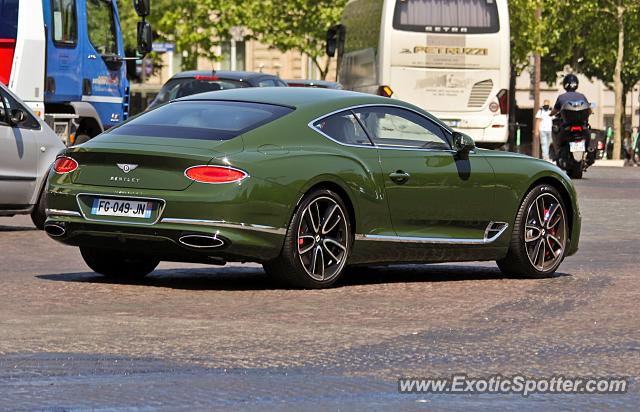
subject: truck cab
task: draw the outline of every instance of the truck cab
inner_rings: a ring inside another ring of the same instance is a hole
[[[0,79],[53,128],[57,135],[69,146],[82,143],[126,119],[129,107],[129,83],[127,79],[124,48],[116,0],[0,0],[0,67]],[[137,1],[148,7],[148,2]]]

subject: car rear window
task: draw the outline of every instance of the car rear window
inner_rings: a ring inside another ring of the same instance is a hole
[[[144,113],[112,129],[107,133],[119,135],[126,135],[140,137],[163,137],[183,139],[223,140],[228,140],[273,121],[293,111],[292,108],[274,105],[248,102],[214,101],[177,101]]]
[[[170,80],[165,84],[152,104],[154,106],[176,99],[200,93],[238,88],[249,87],[247,83],[242,81],[227,79],[222,79],[215,76],[196,76],[196,78],[182,78]]]

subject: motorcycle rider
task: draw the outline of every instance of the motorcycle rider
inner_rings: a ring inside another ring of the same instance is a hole
[[[549,115],[554,116],[558,114],[564,104],[570,101],[575,101],[584,100],[588,105],[589,102],[585,95],[581,93],[576,91],[579,85],[579,81],[576,75],[570,73],[564,76],[563,83],[563,88],[565,89],[565,93],[559,95],[553,108],[553,109]]]
[[[579,83],[578,77],[570,72],[569,74],[565,75],[563,81],[563,88],[565,89],[565,93],[559,95],[550,114],[551,117],[555,117],[553,121],[554,127],[554,131],[552,134],[553,156],[550,156],[556,161],[556,155],[559,150],[558,134],[555,131],[562,121],[557,115],[559,114],[564,104],[568,102],[584,100],[589,106],[589,102],[585,95],[576,91],[578,87]]]

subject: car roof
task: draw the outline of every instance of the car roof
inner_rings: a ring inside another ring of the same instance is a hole
[[[285,82],[289,84],[309,86],[311,87],[314,86],[333,88],[341,89],[342,87],[341,83],[323,80],[298,79],[286,79]]]
[[[177,100],[215,100],[238,101],[272,104],[297,108],[310,107],[317,107],[325,109],[337,108],[362,104],[399,104],[403,106],[412,106],[403,102],[375,95],[349,91],[331,89],[294,87],[290,88],[280,88],[267,87],[263,88],[247,88],[208,92],[185,97]]]
[[[179,73],[175,74],[171,79],[188,78],[192,78],[196,76],[216,76],[225,79],[242,81],[243,80],[252,79],[260,77],[266,77],[277,78],[277,76],[270,74],[266,73],[243,71],[222,71],[200,70],[195,70],[191,71],[186,71]]]

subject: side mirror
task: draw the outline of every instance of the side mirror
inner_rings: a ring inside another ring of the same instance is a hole
[[[138,53],[143,56],[152,51],[152,47],[153,35],[151,25],[147,22],[142,21],[137,23],[137,35]]]
[[[133,0],[133,6],[136,12],[139,17],[145,17],[150,15],[150,0]]]
[[[453,148],[458,154],[462,159],[467,158],[470,151],[474,150],[476,146],[472,138],[466,135],[459,132],[453,132]]]
[[[326,39],[326,54],[330,57],[334,57],[336,54],[336,51],[339,55],[341,51],[337,50],[342,47],[342,42],[344,41],[345,27],[340,24],[331,27],[327,30]]]
[[[24,122],[27,118],[26,114],[23,110],[19,109],[12,109],[10,112],[10,123],[13,125],[19,125],[19,124]]]

